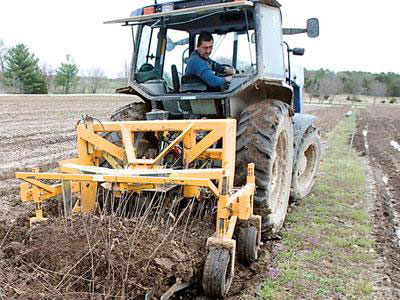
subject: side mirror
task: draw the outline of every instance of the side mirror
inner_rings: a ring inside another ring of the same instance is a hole
[[[251,43],[255,44],[256,42],[256,36],[254,31],[251,35]]]
[[[188,38],[185,38],[176,42],[174,42],[168,37],[167,36],[167,41],[166,50],[169,52],[174,50],[176,46],[182,46],[190,43]]]
[[[293,55],[299,56],[303,56],[305,52],[305,49],[303,48],[293,48],[292,51]]]
[[[174,50],[175,46],[175,43],[168,37],[167,36],[167,41],[166,50],[169,52],[173,50]]]
[[[317,38],[319,35],[319,20],[316,18],[312,18],[307,21],[307,31],[308,37],[313,38]]]

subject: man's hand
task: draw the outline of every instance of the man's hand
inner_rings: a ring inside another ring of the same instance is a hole
[[[225,66],[224,71],[227,75],[232,76],[236,73],[236,70],[232,68],[228,67],[226,67]]]
[[[226,82],[231,82],[232,78],[232,76],[226,76],[225,78]]]

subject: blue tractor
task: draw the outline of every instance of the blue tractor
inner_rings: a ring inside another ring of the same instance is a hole
[[[119,23],[132,29],[133,51],[129,85],[116,91],[138,96],[141,100],[121,108],[112,117],[113,121],[139,120],[196,119],[218,119],[233,118],[237,120],[235,186],[245,185],[248,163],[255,163],[256,191],[254,199],[255,211],[262,216],[262,231],[277,233],[282,227],[286,216],[290,198],[297,199],[304,197],[311,191],[320,166],[321,143],[318,129],[314,125],[316,117],[302,113],[302,90],[293,79],[290,68],[290,55],[304,55],[304,48],[291,49],[283,40],[284,35],[307,33],[309,37],[316,38],[319,34],[319,24],[317,19],[308,19],[307,29],[282,28],[282,16],[279,3],[275,0],[193,0],[189,1],[164,1],[133,11],[130,17],[111,21],[105,23]],[[205,31],[212,34],[214,39],[213,59],[237,71],[230,82],[217,89],[211,88],[199,78],[184,74],[188,60],[196,48],[196,42],[200,33]],[[227,272],[217,276],[218,267],[212,266],[209,272],[206,264],[203,280],[204,291],[210,296],[223,297],[229,288],[231,278]],[[242,237],[244,247],[241,251],[251,261],[256,258],[257,231],[248,230]],[[140,136],[143,147],[137,151],[145,156],[157,147],[152,136]],[[224,257],[214,258],[208,264],[224,261],[228,264],[229,259]]]

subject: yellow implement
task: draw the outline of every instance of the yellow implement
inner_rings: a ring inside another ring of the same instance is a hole
[[[161,188],[167,185],[183,186],[183,197],[196,197],[199,201],[203,201],[201,190],[208,189],[217,199],[217,211],[216,234],[208,239],[207,245],[209,253],[205,267],[203,282],[209,280],[217,275],[218,269],[212,262],[228,257],[230,262],[225,273],[221,275],[229,286],[233,274],[236,248],[236,242],[233,238],[235,227],[240,222],[242,228],[251,228],[252,232],[245,231],[245,241],[248,234],[253,234],[253,240],[247,255],[249,246],[244,244],[241,252],[244,259],[250,261],[256,259],[261,235],[261,217],[253,215],[253,201],[255,190],[254,164],[248,164],[247,185],[234,189],[233,182],[235,167],[236,132],[236,121],[231,119],[224,120],[197,120],[159,121],[155,122],[143,121],[95,123],[91,120],[77,126],[78,158],[61,161],[58,173],[40,173],[37,168],[31,172],[17,172],[16,177],[26,182],[21,185],[21,197],[23,202],[35,202],[36,216],[30,219],[31,224],[45,220],[41,202],[59,195],[63,196],[65,216],[69,217],[78,213],[92,213],[96,207],[97,192],[99,184],[112,184],[112,192],[130,191],[139,193],[144,190]],[[153,159],[137,157],[135,145],[135,135],[152,132],[158,137],[175,136]],[[181,149],[182,165],[180,169],[164,168],[161,161],[177,146]],[[218,167],[204,168],[195,168],[204,160],[219,161]],[[108,133],[117,133],[121,139],[119,145],[106,139]],[[100,163],[106,160],[111,168],[100,167]],[[48,184],[49,179],[57,184]]]

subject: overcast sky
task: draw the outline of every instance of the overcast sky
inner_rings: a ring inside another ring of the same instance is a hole
[[[70,54],[82,72],[98,66],[110,77],[115,77],[124,70],[125,61],[129,62],[131,53],[130,30],[119,25],[102,25],[103,21],[127,17],[133,9],[153,2],[148,0],[117,0],[111,1],[99,0],[0,0],[0,37],[7,46],[12,46],[18,43],[25,43],[40,60],[41,64],[45,63],[55,69],[65,60],[65,54]],[[284,38],[293,47],[306,47],[305,57],[296,57],[293,64],[301,64],[310,69],[327,68],[335,71],[350,70],[377,72],[393,72],[400,73],[400,61],[397,54],[400,48],[398,33],[400,26],[400,0],[280,0],[282,7],[284,27],[303,27],[310,16],[320,18],[321,36],[317,39],[308,39],[306,35]]]

